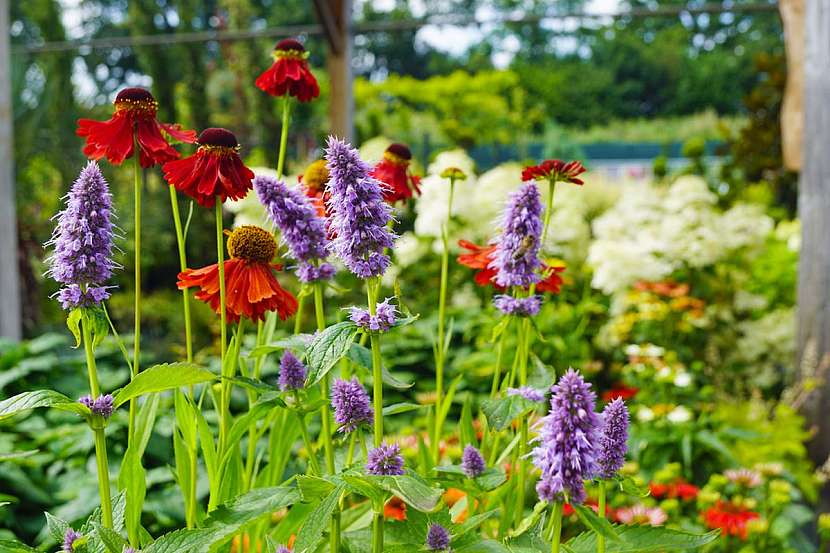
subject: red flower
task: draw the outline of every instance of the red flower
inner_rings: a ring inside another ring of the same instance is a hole
[[[155,119],[158,104],[150,92],[141,88],[126,88],[119,92],[114,102],[115,110],[113,115],[108,121],[99,121],[88,119],[79,119],[76,135],[87,138],[83,153],[91,159],[98,160],[105,157],[116,166],[133,155],[134,133],[140,148],[140,165],[146,168],[180,158],[179,154],[167,141],[164,134],[180,142],[193,143],[196,139],[196,131],[182,130],[181,125],[160,123]]]
[[[255,226],[246,225],[235,229],[228,238],[227,247],[231,258],[224,262],[226,298],[226,313],[229,321],[237,322],[241,315],[255,321],[263,320],[266,312],[275,310],[283,321],[297,311],[298,305],[296,298],[281,287],[272,270],[280,270],[282,266],[270,264],[278,245],[270,232]],[[178,274],[178,288],[183,289],[196,286],[201,289],[194,296],[208,304],[216,313],[220,313],[220,289],[218,263],[199,269],[188,269]]]
[[[199,146],[195,154],[187,158],[165,163],[163,169],[165,179],[178,190],[192,197],[203,207],[212,208],[215,204],[216,196],[220,196],[222,204],[229,198],[235,200],[243,198],[252,187],[253,172],[244,165],[238,153],[239,145],[234,134],[223,128],[208,128],[199,135],[197,142]]]
[[[746,540],[747,536],[747,523],[751,520],[758,519],[760,514],[729,502],[718,501],[715,505],[704,511],[703,516],[704,521],[707,527],[711,529],[720,529],[724,535],[738,536],[741,540]]]
[[[610,402],[618,398],[625,400],[632,398],[639,392],[639,388],[633,387],[628,387],[623,384],[615,384],[611,389],[603,393],[602,398],[604,402]]]
[[[262,73],[255,81],[256,86],[270,95],[280,97],[287,95],[295,97],[301,102],[307,102],[319,96],[319,87],[316,79],[309,69],[307,61],[308,53],[300,42],[290,37],[277,43],[273,51],[274,62],[271,67]]]
[[[384,153],[384,158],[372,169],[372,176],[384,184],[383,192],[384,200],[391,204],[411,198],[415,195],[420,195],[419,183],[420,179],[409,174],[409,167],[412,156],[410,149],[405,144],[394,143],[389,146]]]
[[[690,501],[696,499],[699,493],[699,488],[687,482],[683,478],[679,478],[670,483],[659,483],[653,482],[649,484],[651,495],[657,499],[666,498],[670,499],[679,498],[684,501]]]
[[[495,283],[496,270],[490,267],[497,245],[479,246],[466,240],[459,240],[458,245],[470,252],[457,256],[457,262],[462,265],[477,270],[474,278],[477,285],[482,286],[492,285],[498,292],[505,289]],[[542,271],[544,278],[536,285],[536,292],[557,294],[560,292],[563,281],[559,274],[565,270],[565,266],[552,266],[544,264]]]
[[[539,180],[547,180],[555,182],[568,182],[579,185],[585,184],[582,180],[576,177],[587,171],[580,161],[564,162],[560,160],[546,160],[538,165],[526,167],[522,173],[522,181]]]
[[[401,499],[394,495],[384,506],[384,518],[388,520],[390,519],[399,521],[403,521],[407,519],[407,505]]]

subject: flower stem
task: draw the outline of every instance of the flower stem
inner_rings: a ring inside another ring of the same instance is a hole
[[[224,371],[227,341],[226,287],[224,265],[224,248],[222,206],[221,198],[217,195],[215,209],[217,259],[219,278],[220,300],[220,357],[221,371],[224,377]],[[223,380],[221,386],[221,395],[220,429],[219,450],[223,455],[226,437],[229,430],[229,396],[230,390],[227,381]]]
[[[499,343],[497,349],[497,355],[496,364],[494,372],[490,395],[491,399],[495,398],[500,386],[501,374],[501,367],[503,356],[505,340],[505,336],[508,329],[506,327],[502,332],[499,338]]]
[[[113,528],[113,522],[109,480],[109,475],[106,442],[104,430],[104,419],[99,415],[93,414],[91,425],[94,435],[97,473],[103,525],[108,528]],[[100,397],[100,389],[97,376],[97,368],[93,350],[93,344],[90,326],[85,320],[81,324],[91,395],[94,399]]]
[[[518,465],[517,491],[515,519],[516,525],[520,523],[523,517],[526,491],[526,483],[527,469],[525,457],[526,449],[528,441],[528,425],[526,417],[522,417],[520,421],[520,439],[518,445]],[[520,351],[519,358],[519,387],[527,385],[527,366],[529,351],[529,342],[528,337],[530,333],[529,324],[529,319],[525,318],[520,327],[518,339]]]
[[[286,157],[287,143],[288,129],[290,117],[290,101],[288,96],[285,96],[283,100],[281,133],[278,156],[277,171],[278,178],[281,178],[283,174],[285,157]]]
[[[384,504],[383,500],[376,500],[374,503],[374,510],[372,524],[372,553],[383,553],[383,512]]]
[[[604,480],[600,480],[598,487],[598,514],[601,518],[605,518],[606,514],[606,488]],[[605,537],[598,533],[597,536],[597,553],[605,553],[606,549]]]
[[[373,439],[374,447],[380,447],[383,437],[383,418],[382,414],[383,404],[382,393],[383,395],[382,378],[382,359],[380,345],[380,336],[376,333],[370,333],[370,340],[372,356],[373,374],[373,384],[374,434]],[[371,316],[376,316],[377,292],[374,281],[367,281],[368,307]]]
[[[134,297],[134,342],[132,372],[131,377],[132,379],[140,372],[141,305],[141,198],[144,178],[140,163],[140,151],[136,130],[133,135],[134,185],[134,284],[135,288]],[[137,398],[132,398],[129,402],[128,444],[132,444],[135,432],[137,409]]]
[[[545,243],[552,216],[552,209],[555,187],[556,181],[550,178],[549,183],[549,190],[546,202],[546,207],[544,219],[541,241],[542,246]]]
[[[321,476],[322,474],[312,442],[310,437],[305,419],[305,415],[300,412],[296,412],[300,423],[301,434],[309,456],[309,465],[312,471],[315,476]],[[297,406],[299,407],[300,403],[300,398],[298,392],[295,390],[293,395]]]
[[[551,553],[560,553],[560,545],[562,525],[563,504],[560,500],[553,503],[552,521],[553,525],[552,529],[551,548]]]
[[[441,406],[443,393],[443,377],[445,361],[445,319],[449,258],[448,232],[451,218],[455,179],[451,179],[447,210],[446,221],[442,229],[442,235],[443,249],[442,253],[439,298],[438,329],[436,353],[436,372],[435,425],[433,437],[431,443],[434,462],[437,466],[440,459],[440,451],[439,444],[442,428]]]

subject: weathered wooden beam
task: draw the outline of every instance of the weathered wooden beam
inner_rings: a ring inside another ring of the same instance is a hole
[[[9,0],[0,0],[0,336],[19,341],[22,336],[17,227],[15,205],[15,194],[13,160],[13,114],[12,109],[9,10]]]
[[[336,53],[340,53],[344,46],[336,15],[333,10],[335,4],[327,0],[314,0],[314,7],[323,30],[324,35],[332,52]]]
[[[798,206],[802,227],[802,244],[799,268],[798,297],[798,350],[800,366],[818,380],[812,383],[818,386],[804,405],[802,409],[815,433],[808,446],[811,458],[818,464],[825,464],[830,453],[830,373],[826,369],[826,360],[830,354],[830,101],[830,3],[826,0],[806,0],[805,10],[804,123],[803,157]],[[830,505],[830,488],[825,488],[824,507]]]
[[[331,84],[331,91],[329,108],[330,132],[349,141],[354,141],[353,114],[354,110],[353,87],[353,73],[351,65],[353,37],[351,16],[352,10],[352,0],[315,0],[315,4],[329,43],[329,51],[326,64]]]

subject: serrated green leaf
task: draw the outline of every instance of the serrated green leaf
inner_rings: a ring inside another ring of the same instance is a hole
[[[109,325],[108,320],[102,308],[98,307],[83,308],[83,324],[87,326],[92,337],[92,346],[94,350],[99,345],[109,333]]]
[[[323,535],[324,529],[329,525],[332,514],[337,507],[340,496],[346,488],[345,484],[340,484],[329,493],[306,518],[296,538],[294,545],[294,551],[297,553],[310,553],[314,551]]]
[[[290,349],[296,352],[301,353],[305,351],[312,339],[312,336],[308,334],[294,335],[275,341],[270,344],[256,347],[250,352],[249,357],[258,357],[287,349]]]
[[[305,475],[298,475],[296,479],[303,501],[308,502],[315,500],[323,496],[330,494],[335,485],[323,478]]]
[[[403,402],[405,403],[398,403],[387,406],[383,408],[382,412],[384,417],[387,416],[404,413],[420,409],[426,407],[423,405],[409,403]]]
[[[694,534],[678,530],[674,530],[663,527],[641,526],[624,526],[616,525],[614,528],[619,540],[606,543],[606,553],[662,553],[670,551],[696,550],[714,541],[720,535],[718,530],[703,534]],[[568,541],[567,546],[575,553],[596,553],[596,534],[592,532],[586,532]]]
[[[50,535],[56,542],[60,543],[64,538],[66,531],[72,527],[65,521],[45,511],[44,515],[47,522],[47,528]]]
[[[509,427],[513,421],[523,414],[535,408],[538,404],[527,400],[519,395],[514,395],[503,398],[487,399],[482,402],[482,410],[487,418],[488,426],[497,431],[501,431]]]
[[[141,372],[129,383],[115,395],[115,404],[116,408],[134,398],[145,394],[164,391],[215,380],[216,376],[208,370],[198,365],[191,363],[182,362],[156,365]]]
[[[82,341],[81,322],[83,315],[83,308],[72,309],[67,317],[66,323],[68,328],[76,340],[75,348],[79,347]]]
[[[357,326],[352,321],[342,321],[327,328],[314,337],[306,351],[306,360],[309,368],[306,385],[311,386],[317,384],[343,356],[347,355],[358,331]]]
[[[96,537],[103,543],[109,553],[122,553],[128,544],[122,537],[122,536],[113,530],[96,523],[93,526]]]
[[[399,476],[373,476],[369,479],[374,482],[380,487],[397,496],[409,505],[420,511],[427,512],[433,511],[436,507],[441,497],[442,489],[432,487],[424,481],[414,475],[407,474]]]
[[[590,529],[597,534],[604,536],[607,540],[616,541],[620,539],[610,522],[606,519],[597,515],[591,508],[580,504],[573,504],[572,507],[581,521]]]
[[[617,481],[620,491],[628,495],[641,498],[649,496],[651,492],[648,486],[640,485],[630,477],[619,477]]]
[[[38,550],[13,539],[0,539],[0,553],[40,553]]]
[[[353,343],[348,353],[348,357],[351,361],[359,366],[371,371],[372,367],[372,358],[370,349],[357,343]],[[406,382],[402,380],[388,371],[385,366],[382,366],[382,380],[385,385],[398,390],[405,390],[410,388],[415,384],[410,382]]]
[[[24,392],[0,402],[0,420],[6,419],[16,414],[26,410],[43,407],[50,407],[75,413],[82,416],[90,416],[91,413],[87,407],[54,390],[38,390],[36,391]]]
[[[507,478],[505,474],[502,470],[492,467],[487,469],[480,475],[474,478],[474,482],[482,489],[488,492],[494,490],[506,482]]]

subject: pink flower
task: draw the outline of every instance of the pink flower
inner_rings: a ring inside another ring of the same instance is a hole
[[[664,524],[667,520],[667,515],[663,510],[658,507],[648,507],[642,504],[638,504],[633,506],[621,508],[617,510],[616,515],[617,521],[626,524],[635,524],[657,526]]]

